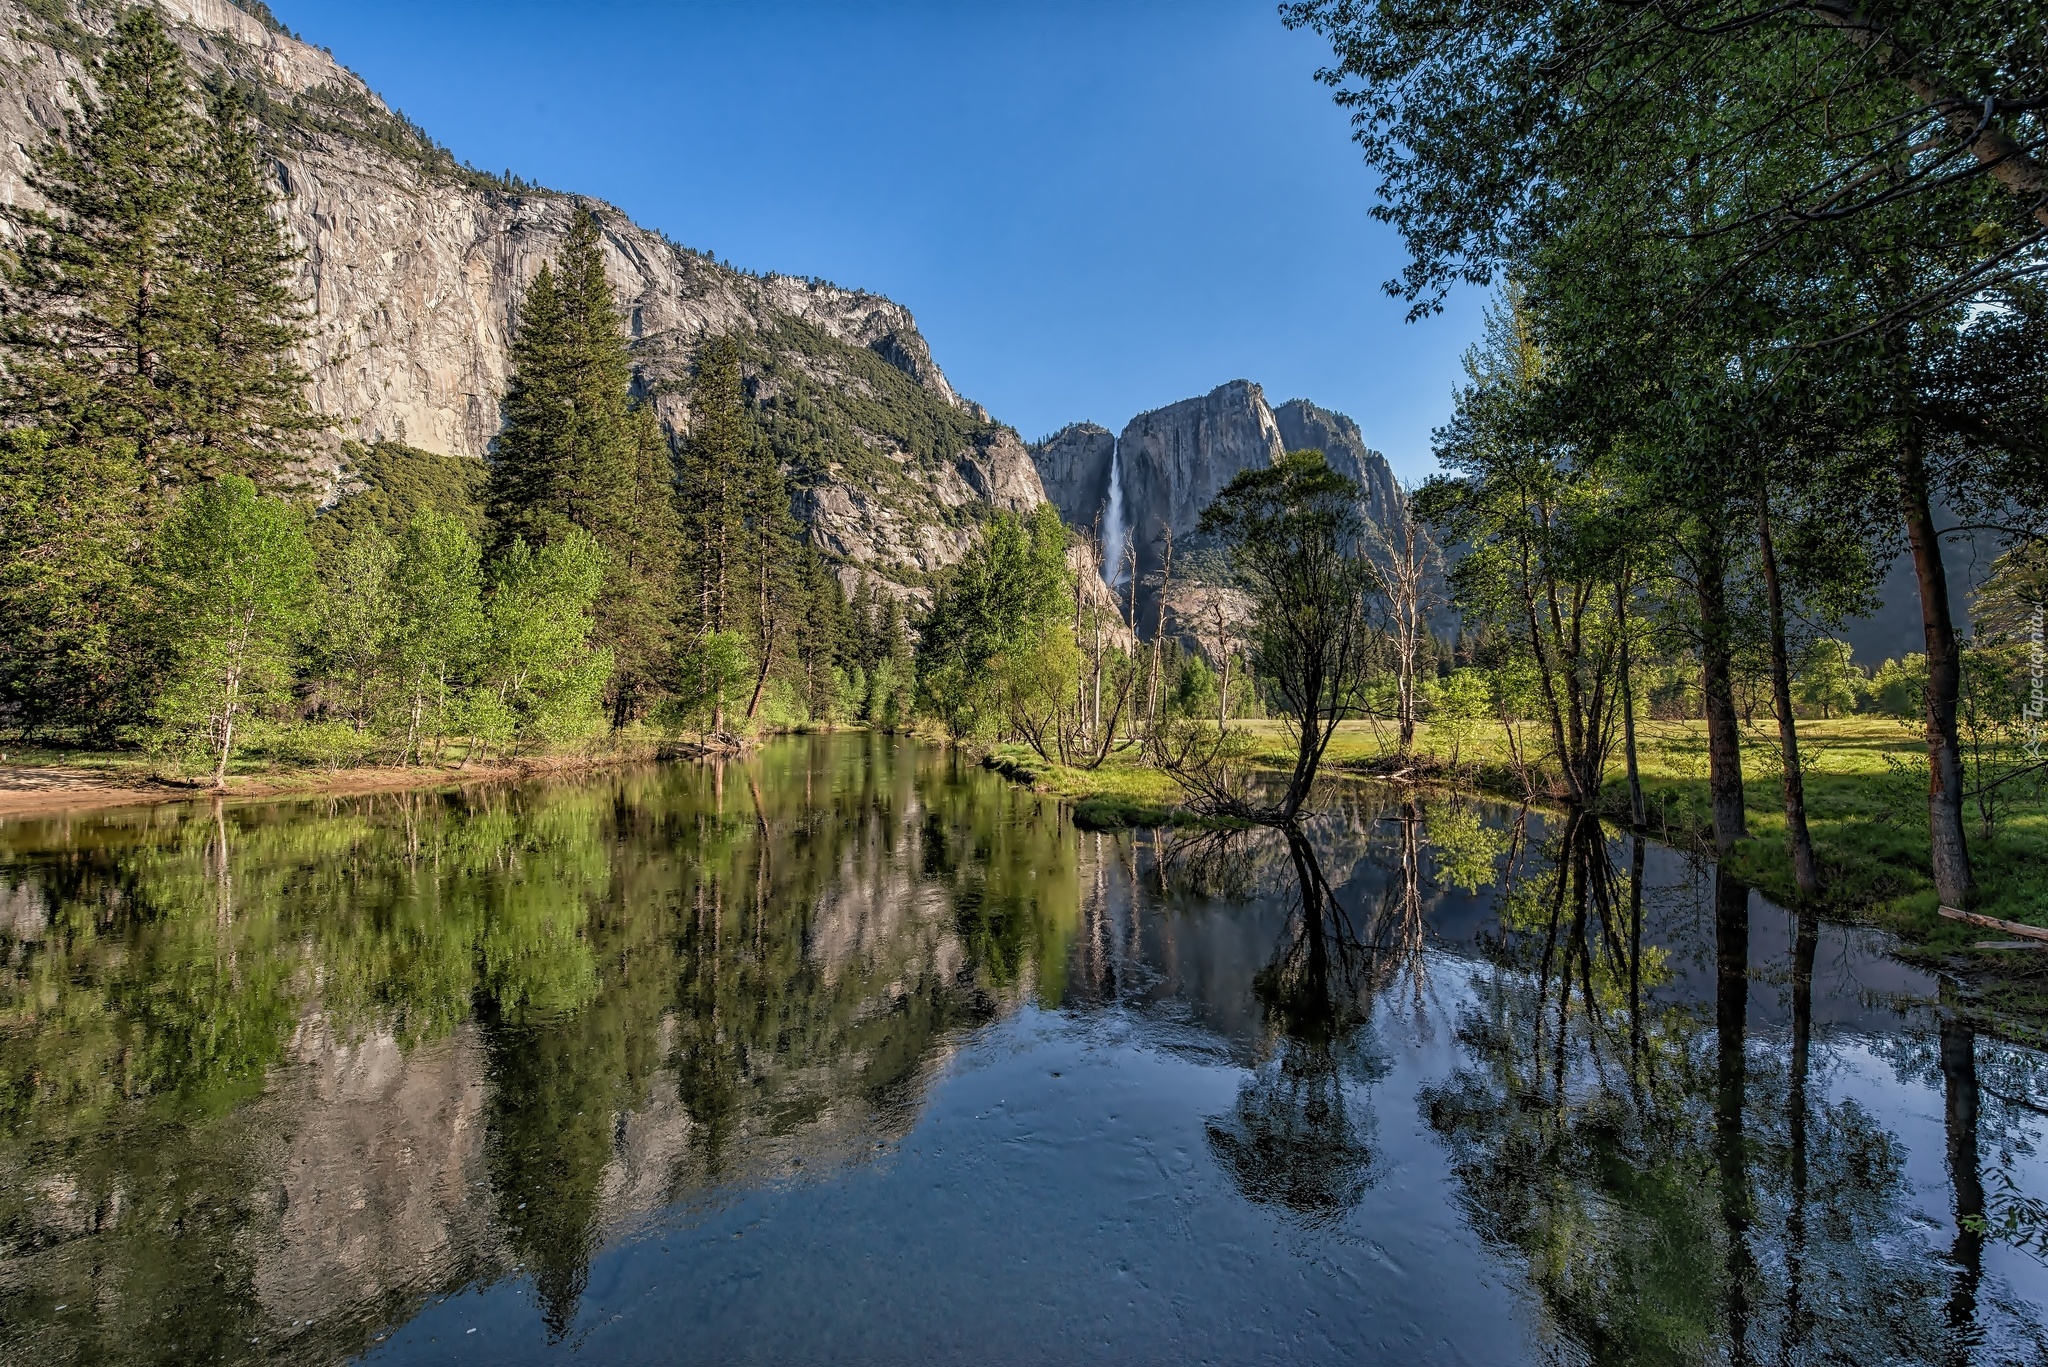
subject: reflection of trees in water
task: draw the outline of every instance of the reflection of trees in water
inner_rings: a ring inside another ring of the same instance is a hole
[[[934,751],[786,746],[742,767],[674,768],[579,784],[211,811],[167,808],[84,823],[62,842],[28,822],[3,829],[0,891],[13,912],[0,945],[0,1252],[38,1291],[0,1290],[10,1308],[95,1305],[37,1355],[119,1361],[158,1352],[171,1323],[197,1357],[254,1357],[267,1317],[250,1288],[280,1214],[258,1204],[275,1150],[253,1139],[292,1121],[251,1107],[295,1039],[391,1037],[408,1050],[475,1020],[486,1070],[484,1169],[501,1257],[531,1269],[551,1332],[573,1322],[589,1258],[627,1199],[678,1199],[705,1182],[788,1171],[793,1158],[872,1151],[873,1132],[899,1132],[949,1031],[1058,976],[1076,898],[1072,842],[1028,796]],[[331,1326],[341,1339],[402,1309],[381,1303]],[[346,1283],[417,1282],[416,1270],[362,1268]],[[656,1166],[653,1183],[624,1191],[633,1164]],[[453,1249],[443,1278],[473,1275]]]
[[[1823,1101],[1812,1093],[1813,964],[1818,926],[1809,912],[1794,939],[1790,1049],[1749,1045],[1749,889],[1717,874],[1713,902],[1716,968],[1712,1021],[1685,1007],[1653,1007],[1644,994],[1661,973],[1657,952],[1642,943],[1640,841],[1625,875],[1613,866],[1607,837],[1590,817],[1568,817],[1548,851],[1548,869],[1504,896],[1494,969],[1457,1025],[1466,1063],[1421,1096],[1427,1119],[1448,1146],[1467,1216],[1478,1233],[1522,1260],[1543,1309],[1550,1353],[1603,1361],[1920,1361],[1945,1343],[1967,1353],[1975,1310],[1958,1316],[1954,1296],[1975,1277],[1966,1249],[1951,1267],[1924,1255],[1898,1141],[1853,1100]]]
[[[1385,1060],[1357,1037],[1380,966],[1377,946],[1364,939],[1327,882],[1312,844],[1298,829],[1282,832],[1296,881],[1297,898],[1275,959],[1255,977],[1254,990],[1274,1034],[1272,1054],[1246,1077],[1230,1115],[1213,1118],[1206,1128],[1211,1151],[1248,1200],[1278,1206],[1314,1222],[1334,1220],[1357,1203],[1374,1178],[1373,1111],[1361,1088],[1385,1074]]]

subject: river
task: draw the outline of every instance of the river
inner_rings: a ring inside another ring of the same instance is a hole
[[[2048,1058],[1957,1021],[1938,979],[1889,957],[1874,934],[1793,915],[1673,851],[1552,815],[1367,787],[1338,790],[1299,847],[1267,834],[1210,842],[1076,832],[1060,807],[938,749],[883,737],[785,739],[740,764],[663,766],[530,785],[221,806],[199,802],[0,823],[0,1360],[8,1363],[1069,1362],[2048,1362]]]

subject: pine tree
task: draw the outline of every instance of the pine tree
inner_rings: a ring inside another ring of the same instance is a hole
[[[742,472],[746,480],[745,567],[750,590],[751,638],[757,669],[747,715],[750,722],[758,715],[767,680],[793,658],[805,614],[801,575],[804,544],[792,511],[787,484],[765,440],[750,443],[748,467]]]
[[[292,355],[307,335],[303,307],[291,277],[299,257],[274,209],[277,195],[259,174],[256,139],[241,95],[229,88],[212,94],[195,204],[180,246],[192,282],[190,334],[168,366],[182,394],[184,423],[191,443],[186,472],[214,479],[231,472],[274,483],[292,456],[303,453],[308,435],[328,424],[312,411],[307,396],[308,376]]]
[[[9,272],[4,311],[8,418],[52,429],[59,449],[104,452],[119,447],[157,487],[176,481],[190,398],[179,381],[182,354],[190,343],[194,296],[193,272],[184,255],[199,176],[197,127],[181,54],[152,8],[125,12],[94,74],[98,94],[79,89],[79,106],[63,133],[38,151],[30,181],[49,209],[15,211],[27,231],[20,259]]]
[[[813,546],[806,540],[802,549],[798,596],[801,606],[793,647],[802,678],[802,692],[807,711],[813,719],[829,719],[840,695],[839,681],[847,667],[854,662],[853,618],[845,590]]]
[[[686,532],[690,545],[698,632],[705,635],[732,627],[733,599],[748,503],[745,476],[758,442],[746,407],[738,343],[730,337],[713,339],[700,355],[690,391],[691,429],[684,449],[680,484],[683,506],[689,511]]]
[[[0,685],[20,722],[39,728],[82,721],[99,736],[135,717],[163,645],[138,574],[151,533],[178,486],[232,474],[273,478],[320,423],[306,403],[304,374],[290,355],[305,333],[291,285],[292,253],[258,168],[254,137],[239,99],[216,93],[210,122],[197,117],[183,59],[154,9],[125,12],[63,132],[35,152],[30,181],[48,207],[9,210],[23,237],[0,292],[0,418],[10,429],[0,487]]]
[[[595,609],[598,640],[614,651],[615,667],[609,692],[615,727],[632,718],[666,673],[673,648],[674,577],[679,547],[672,457],[650,407],[633,402],[631,361],[619,311],[604,271],[601,226],[593,213],[581,209],[555,262],[543,265],[524,299],[512,348],[513,375],[504,404],[505,426],[498,439],[487,497],[494,546],[503,550],[517,537],[543,548],[576,527],[588,532],[606,556],[606,578]]]

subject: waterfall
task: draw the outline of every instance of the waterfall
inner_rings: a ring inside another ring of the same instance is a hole
[[[1106,584],[1113,589],[1123,582],[1126,574],[1122,561],[1129,543],[1131,530],[1122,487],[1119,437],[1114,445],[1109,477],[1109,485],[1103,521],[1102,542],[1103,557],[1102,574]]]

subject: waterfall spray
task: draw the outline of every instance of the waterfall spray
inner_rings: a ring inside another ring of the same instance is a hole
[[[1105,583],[1114,590],[1125,577],[1122,561],[1129,543],[1131,530],[1122,487],[1120,460],[1120,437],[1113,447],[1103,529],[1103,558],[1102,573]]]

